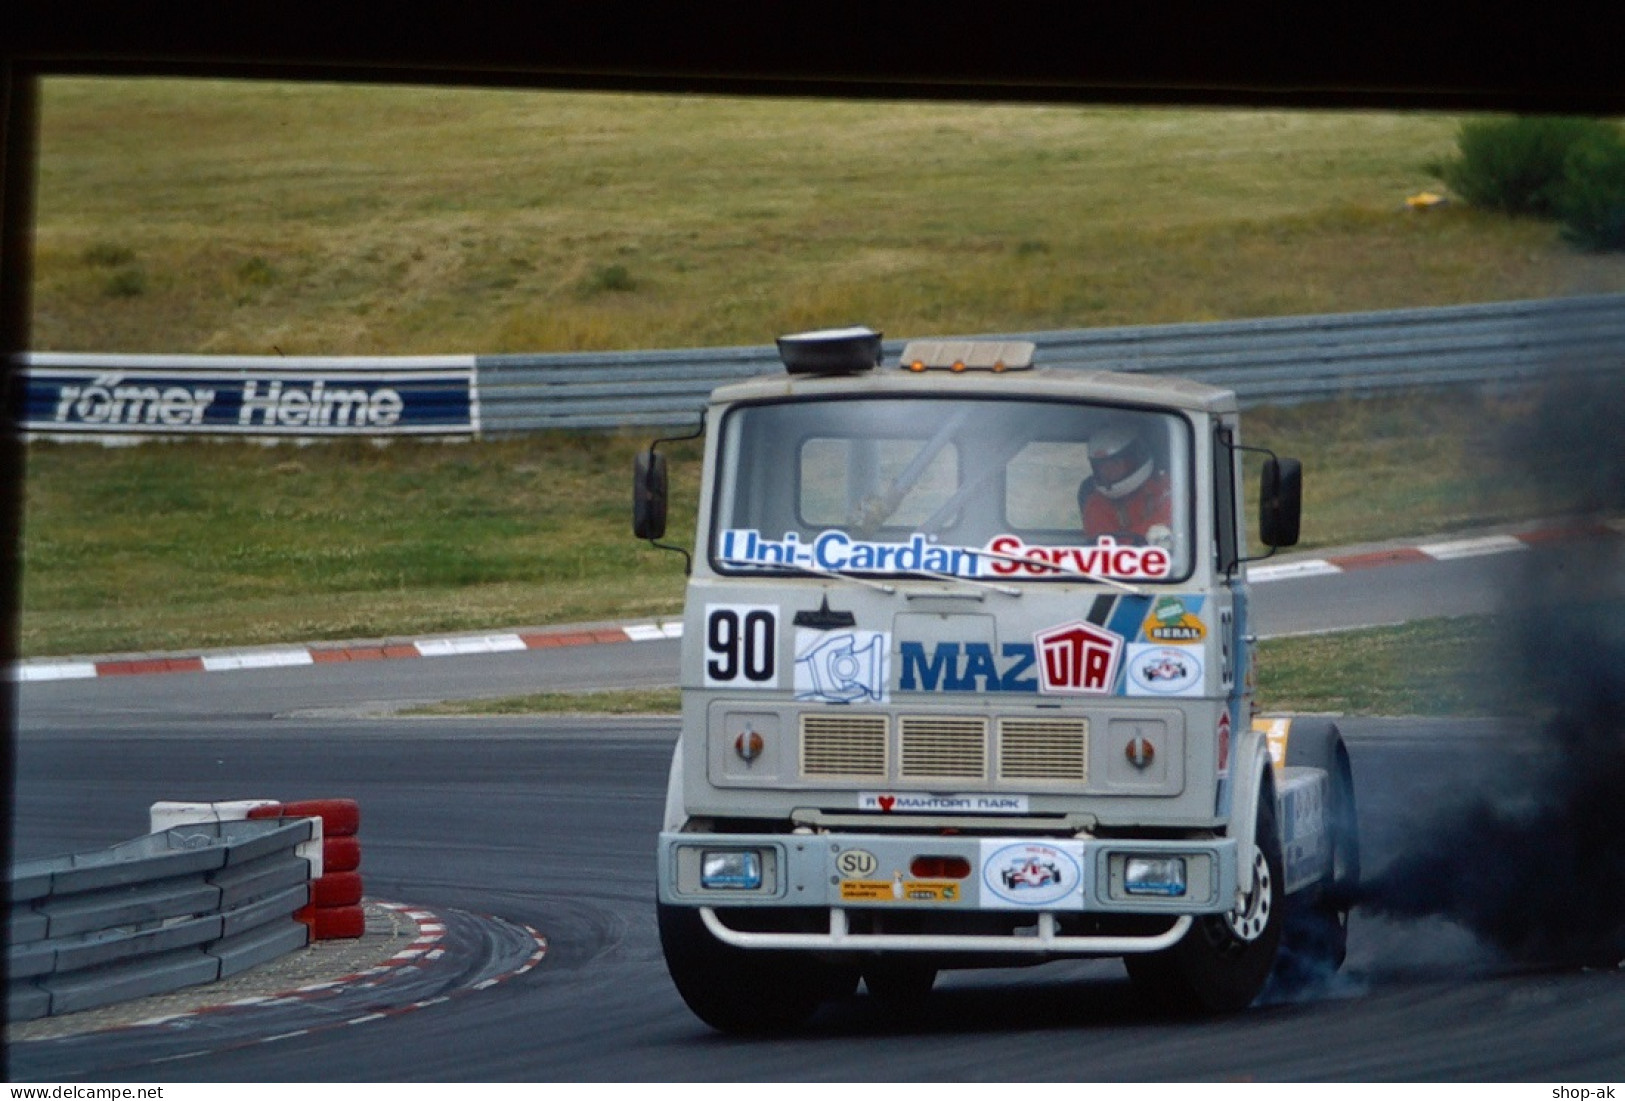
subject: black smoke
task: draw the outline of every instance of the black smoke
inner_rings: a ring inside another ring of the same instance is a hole
[[[1359,901],[1365,911],[1396,918],[1444,917],[1461,925],[1514,960],[1543,964],[1613,966],[1625,958],[1625,537],[1612,528],[1625,514],[1625,385],[1615,376],[1558,376],[1541,387],[1506,433],[1492,475],[1535,490],[1573,536],[1532,555],[1507,600],[1493,686],[1497,703],[1516,705],[1518,733],[1480,750],[1502,763],[1493,783],[1426,822],[1392,863],[1367,880]]]

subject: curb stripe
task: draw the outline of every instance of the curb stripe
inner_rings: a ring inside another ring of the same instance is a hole
[[[1401,548],[1397,549],[1334,557],[1327,560],[1333,565],[1345,572],[1375,568],[1396,564],[1427,561],[1430,557],[1417,548]]]
[[[1420,550],[1424,554],[1436,560],[1447,560],[1513,551],[1525,551],[1530,549],[1529,544],[1513,536],[1492,536],[1480,538],[1450,541],[1422,546]]]
[[[419,641],[413,645],[422,657],[446,656],[517,651],[527,649],[526,643],[517,633],[481,637],[459,637]]]
[[[1325,559],[1318,559],[1248,568],[1248,580],[1253,583],[1266,583],[1276,580],[1305,577],[1310,577],[1341,573],[1341,569]]]
[[[208,655],[201,658],[203,671],[218,671],[257,668],[266,668],[311,665],[315,663],[309,649],[262,651]]]

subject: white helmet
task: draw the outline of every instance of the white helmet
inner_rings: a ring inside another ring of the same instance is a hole
[[[1125,424],[1114,424],[1097,433],[1088,443],[1091,474],[1097,488],[1107,497],[1114,500],[1120,499],[1137,490],[1151,477],[1154,464],[1150,449],[1140,433]]]

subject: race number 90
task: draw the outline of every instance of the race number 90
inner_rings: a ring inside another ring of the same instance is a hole
[[[704,683],[708,687],[775,687],[777,680],[776,654],[778,606],[732,605],[706,605]]]

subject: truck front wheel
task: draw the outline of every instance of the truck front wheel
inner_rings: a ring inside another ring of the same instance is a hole
[[[1184,938],[1171,948],[1157,953],[1124,957],[1131,979],[1162,1007],[1180,1013],[1224,1013],[1243,1009],[1254,1001],[1269,978],[1282,935],[1284,887],[1282,858],[1272,792],[1267,789],[1260,794],[1253,861],[1246,874],[1252,883],[1232,912],[1198,918]]]
[[[826,963],[808,953],[737,948],[718,941],[705,926],[697,909],[659,904],[657,914],[661,943],[669,973],[684,1002],[703,1022],[722,1032],[763,1034],[788,1031],[805,1022],[826,998],[852,993],[857,984],[857,970]]]

